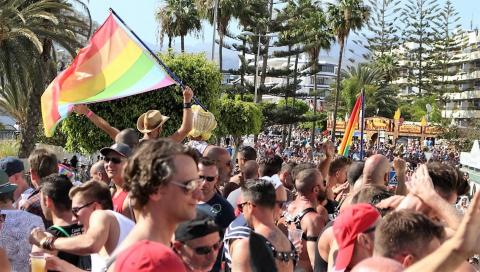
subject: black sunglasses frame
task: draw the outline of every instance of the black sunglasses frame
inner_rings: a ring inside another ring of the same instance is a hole
[[[92,201],[79,207],[72,208],[71,210],[72,214],[76,217],[78,217],[78,212],[84,208],[85,208],[91,205],[97,201]]]
[[[110,161],[115,164],[120,164],[122,161],[123,160],[118,158],[112,157],[105,157],[104,159],[105,163],[109,163]]]
[[[216,251],[220,249],[221,245],[221,241],[218,241],[218,242],[210,246],[205,246],[193,248],[190,248],[196,253],[194,254],[201,255],[207,255],[211,253],[212,251]]]
[[[213,182],[214,181],[216,177],[214,176],[204,176],[200,175],[199,178],[203,180],[205,180],[209,182]]]

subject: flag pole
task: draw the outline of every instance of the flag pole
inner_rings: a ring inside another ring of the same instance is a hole
[[[181,81],[181,79],[176,76],[160,59],[140,38],[123,20],[112,8],[109,8],[110,12],[123,24],[126,28],[142,45],[151,55],[164,69],[169,75],[175,81],[179,84],[182,89],[185,88],[185,84]],[[194,96],[191,98],[194,100],[195,104],[199,105],[204,110],[208,112],[207,108]]]
[[[361,116],[360,125],[361,132],[360,147],[360,158],[363,162],[364,156],[363,152],[364,147],[363,143],[364,139],[364,118],[365,112],[364,114],[365,106],[365,102],[364,87],[361,92],[362,100]]]

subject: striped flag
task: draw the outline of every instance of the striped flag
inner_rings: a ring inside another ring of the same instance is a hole
[[[338,150],[338,154],[345,156],[345,157],[348,156],[349,151],[355,130],[356,125],[358,124],[359,118],[359,114],[362,108],[362,95],[359,95],[356,101],[353,109],[348,120],[348,122],[347,126],[345,130],[344,136],[340,146]]]
[[[87,46],[80,50],[70,66],[59,74],[50,84],[41,97],[41,106],[45,135],[51,137],[60,121],[68,116],[75,104],[91,103],[112,100],[138,94],[168,86],[176,82],[168,74],[138,42],[128,34],[126,30],[116,21],[111,13],[108,18],[92,37]]]

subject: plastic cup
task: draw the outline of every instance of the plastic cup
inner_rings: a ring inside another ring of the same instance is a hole
[[[288,229],[288,239],[293,243],[294,243],[298,242],[302,240],[303,230],[297,229]]]
[[[31,272],[45,272],[46,270],[46,261],[44,253],[40,252],[30,253],[31,268]]]

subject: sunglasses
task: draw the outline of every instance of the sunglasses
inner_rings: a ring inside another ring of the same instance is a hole
[[[203,180],[205,180],[209,182],[213,182],[214,181],[216,177],[214,176],[204,176],[200,175],[199,178]]]
[[[203,182],[203,179],[199,178],[200,179],[193,179],[181,182],[174,181],[170,181],[170,183],[175,185],[183,189],[184,193],[192,193],[196,190],[200,188]]]
[[[209,254],[213,251],[218,251],[221,245],[221,241],[218,242],[210,246],[205,246],[193,248],[191,248],[195,253],[196,254],[201,255],[205,255]]]
[[[88,203],[79,207],[73,207],[71,210],[72,214],[76,217],[78,217],[78,213],[84,208],[89,206],[95,202],[96,201],[92,201]]]
[[[244,203],[237,204],[237,207],[240,212],[243,213],[243,209],[246,204],[249,204],[253,206],[253,207],[257,206],[252,203],[247,201],[248,202],[242,202]]]
[[[104,161],[107,163],[111,162],[115,164],[120,164],[122,161],[122,159],[113,157],[106,157],[105,156]]]

